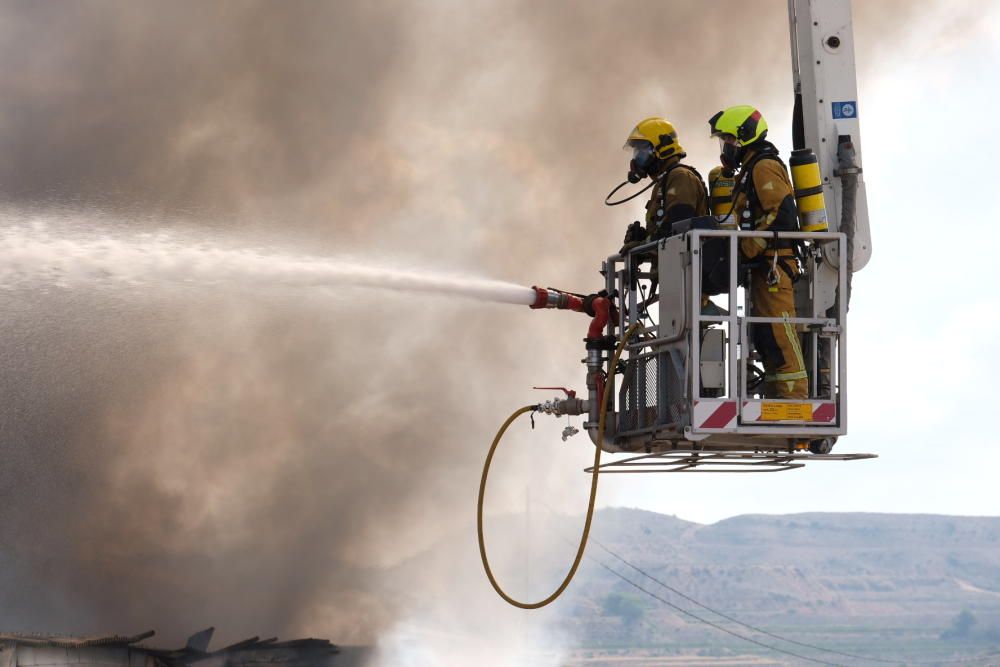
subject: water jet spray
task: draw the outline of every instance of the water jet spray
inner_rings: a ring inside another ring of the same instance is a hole
[[[25,226],[20,216],[14,216],[20,224],[0,227],[0,290],[43,283],[69,289],[99,285],[130,288],[142,285],[235,285],[260,288],[299,287],[364,288],[423,293],[529,306],[536,301],[536,293],[530,288],[474,276],[442,273],[414,268],[398,268],[405,260],[386,260],[382,263],[352,256],[328,257],[270,252],[254,248],[217,244],[205,238],[171,234],[122,235],[105,229],[57,236],[50,228],[78,222],[54,217],[35,219]]]

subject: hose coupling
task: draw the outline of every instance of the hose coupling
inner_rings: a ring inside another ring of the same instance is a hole
[[[554,416],[562,416],[566,415],[573,416],[586,414],[588,410],[588,404],[586,400],[574,397],[575,398],[562,399],[558,397],[545,401],[538,405],[538,411],[542,413]]]
[[[558,396],[550,400],[538,404],[537,410],[545,414],[556,416],[585,414],[589,408],[588,401],[578,398],[575,391],[564,387],[534,387],[534,389],[545,390],[560,390],[564,392],[566,396],[564,399]]]

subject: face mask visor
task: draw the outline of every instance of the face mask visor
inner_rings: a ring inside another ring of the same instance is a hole
[[[657,157],[651,143],[644,140],[630,140],[625,144],[624,149],[632,151],[631,170],[643,176],[649,175],[653,170],[657,161]]]
[[[718,134],[717,137],[719,141],[720,151],[720,158],[724,166],[728,168],[735,168],[741,163],[743,150],[734,136],[727,134]]]

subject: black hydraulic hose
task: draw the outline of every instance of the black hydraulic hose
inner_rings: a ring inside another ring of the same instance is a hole
[[[852,285],[856,224],[856,209],[859,167],[856,162],[856,154],[850,135],[839,135],[838,140],[838,169],[837,173],[842,183],[842,199],[840,229],[845,235],[847,240],[846,258],[841,258],[841,261],[846,261],[847,280],[847,289],[845,307],[849,308]]]

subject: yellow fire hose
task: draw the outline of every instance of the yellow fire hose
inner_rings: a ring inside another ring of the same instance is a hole
[[[509,426],[520,416],[534,411],[536,406],[525,406],[515,411],[502,425],[493,440],[485,461],[479,489],[477,511],[477,525],[479,549],[484,570],[491,584],[499,596],[513,606],[524,609],[536,609],[546,606],[555,600],[562,594],[574,577],[583,557],[592,523],[595,505],[602,448],[600,444],[596,444],[589,499],[585,522],[576,555],[571,567],[562,582],[552,594],[540,601],[528,603],[514,599],[503,590],[492,572],[486,550],[483,526],[483,509],[487,479],[494,455],[499,444]],[[603,443],[606,423],[609,390],[606,382],[600,406],[598,425],[598,443]],[[619,361],[625,345],[641,324],[637,321],[625,333],[615,351],[610,366],[613,373]]]

